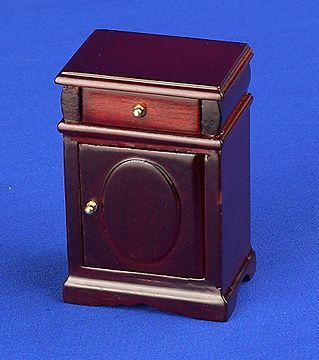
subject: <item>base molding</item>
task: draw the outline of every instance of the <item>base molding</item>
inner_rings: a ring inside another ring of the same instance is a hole
[[[107,305],[112,306],[121,305],[134,306],[132,305],[144,304],[162,310],[200,319],[214,321],[225,321],[229,318],[235,307],[238,292],[240,284],[244,278],[250,279],[254,275],[256,264],[255,254],[252,249],[230,288],[223,295],[220,289],[209,285],[205,282],[200,282],[195,286],[186,280],[184,284],[177,283],[172,282],[163,284],[159,282],[137,283],[118,281],[96,279],[82,276],[70,275],[67,279],[64,285],[64,301],[69,303],[87,305]]]

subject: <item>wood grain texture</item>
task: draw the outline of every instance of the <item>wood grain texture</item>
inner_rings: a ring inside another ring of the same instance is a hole
[[[200,116],[199,101],[195,99],[189,99],[134,93],[121,92],[84,88],[82,96],[83,96],[83,123],[104,125],[124,128],[150,130],[156,131],[176,133],[193,134],[191,135],[200,134]],[[134,118],[132,114],[133,109],[136,104],[144,104],[146,108],[146,116],[139,118]]]

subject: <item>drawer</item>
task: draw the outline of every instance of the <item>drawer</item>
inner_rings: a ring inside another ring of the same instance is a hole
[[[200,134],[200,107],[199,100],[194,99],[137,93],[104,90],[88,88],[82,88],[82,123],[134,129],[140,129],[154,131],[196,135]]]

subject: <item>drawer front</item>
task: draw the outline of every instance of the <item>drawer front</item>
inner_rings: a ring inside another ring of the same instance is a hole
[[[200,134],[200,111],[199,100],[156,95],[151,95],[139,93],[133,93],[84,88],[82,89],[82,122],[85,123],[133,129],[139,129],[152,131],[176,133],[195,135]]]

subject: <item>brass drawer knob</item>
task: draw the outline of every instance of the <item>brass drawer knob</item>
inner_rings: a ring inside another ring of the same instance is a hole
[[[98,207],[97,203],[93,200],[91,200],[85,205],[84,210],[84,211],[87,215],[91,215],[97,211]]]
[[[138,105],[134,106],[132,113],[135,118],[137,118],[144,117],[146,114],[146,106],[143,104],[136,104]]]

